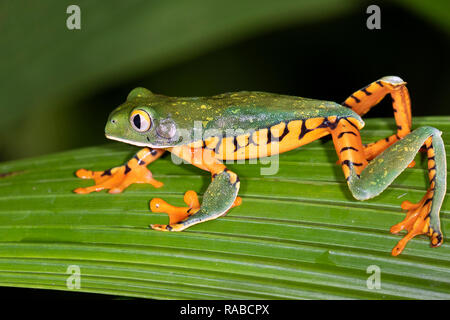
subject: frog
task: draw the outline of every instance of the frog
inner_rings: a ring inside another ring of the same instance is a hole
[[[76,176],[83,179],[94,179],[95,185],[74,189],[75,193],[86,194],[107,189],[109,193],[119,193],[134,183],[148,184],[160,189],[164,183],[155,179],[147,166],[168,152],[180,159],[210,173],[211,181],[203,195],[201,204],[196,191],[187,190],[183,197],[186,207],[173,206],[159,198],[150,199],[151,212],[166,213],[169,217],[169,224],[150,224],[151,229],[159,231],[182,231],[194,225],[224,216],[232,208],[242,204],[242,198],[238,196],[240,180],[237,174],[226,167],[226,161],[261,158],[277,155],[295,149],[330,135],[337,155],[337,165],[341,166],[348,188],[356,200],[367,200],[379,195],[406,169],[415,165],[414,158],[419,152],[426,153],[429,185],[422,199],[417,203],[402,201],[401,206],[407,216],[389,229],[392,234],[407,232],[392,249],[391,254],[396,257],[403,251],[409,241],[416,236],[424,234],[428,236],[432,247],[439,247],[443,242],[439,213],[446,191],[446,157],[441,131],[427,125],[412,130],[411,101],[406,82],[397,76],[385,76],[354,92],[342,103],[257,91],[240,91],[204,97],[173,97],[154,93],[143,87],[134,88],[128,95],[125,102],[120,105],[110,114],[105,127],[105,136],[110,139],[137,146],[142,148],[125,164],[102,171],[80,169],[76,171]],[[364,126],[363,116],[387,96],[391,96],[396,130],[391,136],[363,145],[360,133]]]

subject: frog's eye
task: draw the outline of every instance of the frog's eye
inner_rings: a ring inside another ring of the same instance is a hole
[[[137,110],[133,111],[130,117],[130,122],[132,126],[135,130],[139,132],[143,132],[149,130],[151,126],[151,121],[150,116],[146,111],[142,110]]]

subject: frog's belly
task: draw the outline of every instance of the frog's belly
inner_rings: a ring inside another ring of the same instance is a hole
[[[214,150],[217,159],[224,160],[239,160],[265,157],[285,152],[309,143],[322,137],[329,134],[329,130],[324,123],[325,118],[315,118],[306,120],[297,120],[282,122],[274,126],[249,133],[221,138],[214,137],[205,140],[204,144],[204,148]]]

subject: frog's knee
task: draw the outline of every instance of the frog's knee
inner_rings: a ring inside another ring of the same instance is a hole
[[[407,83],[404,80],[397,76],[386,76],[380,79],[380,81],[383,81],[389,83],[393,85],[402,85]]]
[[[443,133],[439,130],[433,127],[429,126],[423,126],[414,130],[413,132],[415,132],[419,134],[424,134],[430,136],[441,136],[442,134]]]

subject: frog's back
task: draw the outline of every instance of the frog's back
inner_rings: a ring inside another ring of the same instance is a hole
[[[284,121],[303,120],[322,117],[323,118],[331,116],[350,117],[356,117],[363,124],[362,119],[350,109],[344,107],[334,102],[271,93],[252,91],[240,91],[242,92],[226,93],[206,98],[204,97],[206,104],[211,106],[218,116],[209,118],[207,126],[213,128],[232,129],[238,127],[245,130],[247,129],[252,130],[264,128]]]
[[[362,128],[364,124],[361,118],[351,110],[333,102],[263,92],[247,91],[227,93],[205,98],[199,98],[201,102],[203,124],[205,131],[202,147],[213,150],[219,159],[239,159],[258,158],[288,151],[315,140],[328,134],[327,124],[338,117],[343,118],[353,118],[358,126]],[[216,135],[217,130],[225,133],[221,138]],[[199,140],[193,145],[199,145]]]

